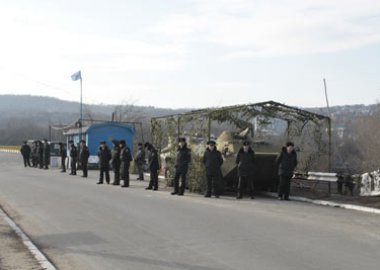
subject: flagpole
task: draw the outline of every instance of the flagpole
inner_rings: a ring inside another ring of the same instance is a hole
[[[82,76],[80,73],[80,136],[79,136],[81,141],[82,138],[83,140],[82,135],[82,129],[83,111],[82,94]]]

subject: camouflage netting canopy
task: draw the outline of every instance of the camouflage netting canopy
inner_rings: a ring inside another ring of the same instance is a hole
[[[164,160],[165,174],[170,183],[174,170],[174,160],[177,144],[177,139],[182,136],[186,137],[192,152],[192,161],[188,176],[190,189],[194,191],[202,190],[205,178],[202,162],[202,158],[206,143],[209,139],[226,136],[223,132],[223,128],[244,132],[245,137],[251,139],[254,144],[265,141],[265,145],[272,145],[272,147],[260,148],[260,152],[270,152],[279,151],[279,147],[289,140],[293,141],[298,149],[299,161],[298,171],[323,170],[330,170],[331,156],[331,121],[328,117],[272,101],[258,103],[196,110],[181,114],[152,118],[151,123],[153,144],[158,147]],[[276,137],[280,144],[273,147],[274,136],[268,136],[265,132],[274,123],[282,123],[285,129]]]

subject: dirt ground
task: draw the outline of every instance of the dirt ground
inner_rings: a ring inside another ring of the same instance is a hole
[[[42,268],[30,252],[25,246],[20,238],[12,229],[6,222],[0,214],[0,270],[42,270]]]

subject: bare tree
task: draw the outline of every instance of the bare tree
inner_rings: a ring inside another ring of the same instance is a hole
[[[360,151],[362,159],[362,170],[367,171],[375,170],[380,168],[380,108],[380,104],[378,104],[376,110],[370,115],[361,119],[356,125],[356,132],[355,141]]]
[[[135,140],[138,141],[150,140],[150,117],[144,109],[144,107],[138,106],[135,105],[138,100],[129,99],[128,100],[124,100],[121,104],[114,107],[114,121],[125,122],[135,122],[136,133]]]
[[[144,112],[144,108],[136,105],[137,100],[130,99],[128,100],[123,100],[121,104],[114,107],[114,119],[117,121],[138,122],[141,122],[146,121],[147,117],[146,113]]]

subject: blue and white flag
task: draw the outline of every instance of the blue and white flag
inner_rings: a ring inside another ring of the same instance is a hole
[[[77,72],[72,75],[71,74],[71,79],[74,81],[76,81],[83,78],[81,76],[81,71],[79,71]]]

